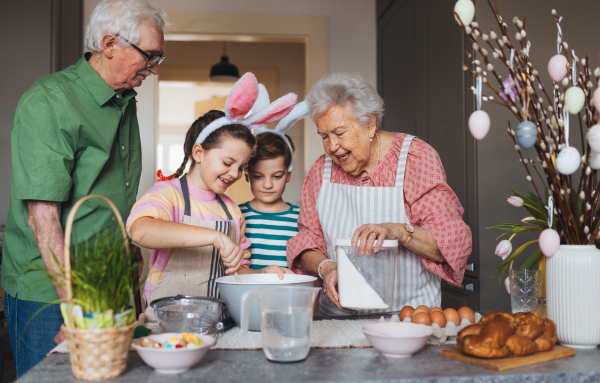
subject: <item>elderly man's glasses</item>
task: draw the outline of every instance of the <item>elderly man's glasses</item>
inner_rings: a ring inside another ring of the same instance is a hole
[[[147,63],[146,61],[145,67],[148,68],[152,67],[155,65],[160,65],[165,58],[165,56],[163,55],[153,55],[149,54],[141,49],[137,46],[118,34],[115,34],[115,36],[119,37],[129,44],[139,52],[145,57],[147,58]]]

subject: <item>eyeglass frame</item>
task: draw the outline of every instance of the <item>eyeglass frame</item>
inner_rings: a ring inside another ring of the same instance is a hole
[[[114,36],[119,37],[129,44],[144,56],[147,60],[146,64],[145,65],[146,68],[150,68],[154,66],[155,65],[160,65],[165,58],[165,56],[163,55],[152,55],[146,52],[134,44],[129,41],[125,38],[117,33],[116,35]],[[152,65],[148,65],[153,58],[157,57],[158,58],[156,62]]]

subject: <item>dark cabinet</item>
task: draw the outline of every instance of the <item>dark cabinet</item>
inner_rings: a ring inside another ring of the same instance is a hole
[[[475,142],[466,128],[466,118],[473,109],[472,94],[465,92],[472,79],[466,77],[462,69],[466,49],[470,49],[470,43],[466,41],[462,29],[458,27],[453,17],[454,0],[377,0],[378,91],[385,101],[386,110],[382,126],[384,130],[413,134],[430,144],[439,154],[445,169],[449,185],[453,189],[465,210],[464,219],[473,232],[473,251],[469,259],[463,287],[456,287],[446,283],[442,284],[444,302],[450,307],[467,305],[474,309],[479,309],[479,296],[476,288],[478,279],[477,234],[478,219],[477,211]],[[463,288],[472,285],[473,290]]]

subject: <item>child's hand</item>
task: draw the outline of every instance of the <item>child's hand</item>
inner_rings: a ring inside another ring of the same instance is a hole
[[[228,269],[224,272],[227,274],[231,274],[239,270],[242,265],[244,251],[238,244],[233,242],[228,236],[222,235],[220,233],[215,236],[213,243],[214,247],[220,250],[220,254],[224,264]],[[222,242],[223,246],[222,248],[217,237],[218,235]]]
[[[278,266],[274,265],[271,265],[267,267],[262,269],[263,274],[264,273],[273,273],[277,274],[280,280],[284,280],[284,274],[296,274],[290,270],[286,268],[282,268]]]

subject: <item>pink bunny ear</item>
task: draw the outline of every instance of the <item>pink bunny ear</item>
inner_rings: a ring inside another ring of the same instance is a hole
[[[232,119],[239,119],[245,117],[252,108],[258,96],[259,90],[256,78],[252,73],[248,72],[241,77],[236,83],[232,89],[226,101],[225,108],[225,112],[228,117]]]
[[[265,109],[253,114],[246,119],[252,125],[267,125],[279,121],[291,112],[294,107],[297,100],[297,95],[293,93],[283,96],[272,103]]]

